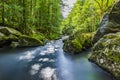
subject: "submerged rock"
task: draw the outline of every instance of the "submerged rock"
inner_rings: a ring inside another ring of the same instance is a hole
[[[94,45],[93,49],[93,53],[91,57],[90,56],[90,60],[96,63],[96,64],[110,72],[113,76],[114,75],[115,78],[117,78],[117,80],[120,80],[120,32],[116,33],[111,33],[106,35],[102,38]]]
[[[26,35],[24,35],[18,31],[12,28],[4,27],[0,27],[0,47],[5,47],[3,46],[12,47],[23,47],[34,46],[38,46],[43,45],[43,42],[34,38],[30,37]]]
[[[112,10],[108,13],[107,13],[104,15],[99,27],[96,34],[95,35],[94,40],[93,38],[93,43],[95,43],[106,34],[111,33],[113,33],[120,32],[120,1],[118,2],[113,6]]]

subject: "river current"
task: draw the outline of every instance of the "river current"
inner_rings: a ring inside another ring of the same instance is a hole
[[[63,46],[63,37],[62,39],[54,41],[52,41],[48,43],[44,46],[37,47],[31,48],[26,48],[8,49],[0,49],[0,80],[114,80],[108,73],[104,71],[96,65],[88,61],[88,57],[90,56],[91,52],[90,50],[80,53],[80,55],[71,56],[64,52],[62,48]]]

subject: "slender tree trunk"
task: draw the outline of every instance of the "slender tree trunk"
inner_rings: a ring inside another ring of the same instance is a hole
[[[100,20],[101,20],[104,12],[103,9],[104,5],[103,2],[104,4],[103,0],[101,0],[101,4],[100,15]]]
[[[109,0],[107,0],[106,5],[107,9],[108,8]]]
[[[23,33],[26,33],[26,12],[25,8],[26,8],[25,0],[23,0],[23,25],[24,29],[23,27]]]
[[[100,10],[100,21],[102,18],[103,14],[103,10],[101,8]]]
[[[4,12],[5,14],[4,9],[4,0],[2,0],[2,24],[3,26],[5,21],[4,18]]]
[[[30,5],[30,19],[33,19],[32,18],[32,11],[33,13],[32,8],[33,4],[32,6],[33,0],[31,0]],[[32,21],[30,20],[30,27],[32,27]]]

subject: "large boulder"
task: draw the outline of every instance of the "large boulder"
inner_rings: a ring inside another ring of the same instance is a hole
[[[38,46],[43,45],[43,42],[41,41],[26,35],[24,35],[18,31],[12,28],[4,27],[0,27],[0,47],[6,47],[4,46],[11,47],[23,47]]]
[[[43,42],[37,39],[24,35],[21,36],[18,36],[16,39],[14,37],[13,38],[11,38],[12,41],[11,42],[10,47],[34,47],[34,46],[40,46],[43,45]],[[13,40],[12,39],[13,39]]]
[[[22,35],[20,32],[12,28],[4,27],[0,26],[0,32],[7,36],[12,34],[15,35]]]
[[[111,13],[106,13],[103,17],[102,22],[101,20],[100,26],[97,31],[93,40],[94,45],[93,48],[93,52],[91,53],[94,53],[90,56],[89,60],[93,61],[95,63],[101,67],[102,68],[106,70],[112,74],[117,80],[120,80],[120,1],[116,3],[115,3],[111,11],[109,12]]]
[[[93,49],[93,53],[90,58],[90,60],[94,62],[101,67],[109,72],[118,80],[120,80],[120,32],[116,33],[112,33],[108,34],[103,37],[94,45]]]
[[[64,51],[70,54],[77,54],[84,50],[85,50],[90,47],[92,46],[92,40],[94,33],[83,33],[79,32],[69,37],[68,39],[64,40],[64,46],[63,47]]]
[[[113,33],[120,32],[120,1],[118,2],[113,6],[112,10],[104,15],[99,27],[96,34],[95,35],[94,40],[93,38],[93,43],[95,43],[102,37],[106,34],[111,33]]]

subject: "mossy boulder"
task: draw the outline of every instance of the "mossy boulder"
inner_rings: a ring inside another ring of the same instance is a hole
[[[120,32],[120,1],[116,3],[115,3],[110,12],[108,12],[104,15],[102,20],[100,24],[96,34],[95,35],[94,40],[93,38],[93,43],[95,43],[106,34],[111,33],[113,33]]]
[[[24,35],[16,37],[19,39],[17,39],[12,41],[10,45],[12,47],[32,47],[30,46],[34,47],[32,46],[38,46],[43,45],[43,42],[31,37]],[[14,37],[13,39],[15,39]]]
[[[23,34],[18,31],[12,28],[4,27],[0,26],[0,32],[7,36],[12,34],[15,35],[21,35]]]
[[[74,35],[69,37],[68,39],[64,41],[64,45],[63,48],[65,52],[72,54],[77,54],[81,52],[81,51],[86,49],[90,47],[91,47],[92,43],[92,40],[94,33],[76,33],[78,34],[74,34]]]
[[[109,72],[118,80],[120,80],[120,32],[116,33],[112,33],[108,34],[103,37],[94,45],[93,49],[93,53],[90,58],[90,60],[94,62],[101,67]]]
[[[24,35],[18,31],[12,28],[4,27],[0,27],[0,47],[5,47],[3,46],[12,47],[23,47],[38,46],[43,45],[43,42],[41,41],[26,35]]]

